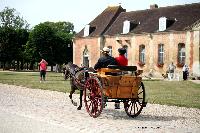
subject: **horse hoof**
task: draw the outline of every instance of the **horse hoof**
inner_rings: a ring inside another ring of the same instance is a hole
[[[80,105],[77,109],[77,110],[81,110],[81,109]]]
[[[74,106],[77,106],[77,103],[72,100],[71,101]]]
[[[69,95],[69,98],[72,99],[72,97],[73,96]]]

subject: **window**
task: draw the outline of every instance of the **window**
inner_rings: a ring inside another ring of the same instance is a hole
[[[84,37],[88,36],[90,33],[89,34],[90,29],[90,25],[86,25],[84,29]]]
[[[140,45],[139,48],[139,65],[144,65],[145,63],[145,45]]]
[[[89,67],[89,52],[87,48],[87,46],[85,46],[85,48],[83,52],[83,65],[87,67]]]
[[[109,55],[112,56],[112,46],[108,46],[109,50],[110,50]]]
[[[160,17],[159,20],[159,31],[164,31],[169,27],[172,25],[173,25],[173,24],[176,20],[176,18],[172,18]]]
[[[123,30],[122,34],[127,34],[136,27],[137,27],[138,23],[139,24],[141,23],[134,20],[128,21],[130,20],[125,20],[123,23]]]
[[[181,43],[179,43],[178,46],[178,66],[182,67],[185,63],[185,56],[186,58],[185,49],[185,44]]]
[[[164,62],[164,44],[159,44],[158,47],[158,66],[163,66]]]
[[[127,20],[123,22],[123,34],[125,34],[129,33],[130,29],[130,21]]]
[[[159,31],[163,31],[166,30],[167,26],[166,24],[167,22],[167,18],[165,17],[160,17],[159,20]]]
[[[86,25],[84,29],[84,35],[82,36],[86,37],[90,35],[96,28],[97,27],[93,27],[89,25]]]

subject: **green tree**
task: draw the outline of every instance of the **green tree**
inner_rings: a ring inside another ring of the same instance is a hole
[[[72,39],[75,33],[73,30],[74,28],[73,24],[69,22],[55,22],[57,23],[52,23],[52,26],[54,30],[55,28],[56,36],[56,41],[55,56],[56,54],[55,59],[57,64],[62,64],[67,62],[72,61],[73,51],[71,43],[72,45]]]
[[[6,62],[11,63],[13,59],[14,55],[15,57],[17,46],[16,48],[15,42],[17,34],[16,31],[11,28],[1,28],[0,31],[0,61],[3,62],[3,66],[5,66],[2,68],[6,68],[5,67]]]
[[[26,51],[32,52],[33,56],[32,60],[33,62],[38,61],[42,58],[43,58],[48,61],[49,64],[53,66],[53,65],[58,64],[62,64],[66,62],[73,60],[68,58],[71,57],[72,59],[72,47],[68,47],[72,42],[72,38],[74,35],[73,28],[74,28],[72,23],[68,22],[59,22],[55,23],[51,22],[45,22],[43,23],[39,23],[41,24],[35,26],[33,30],[31,32],[29,38],[29,40],[26,47],[27,48]]]
[[[31,52],[33,53],[32,58],[32,62],[34,62],[38,61],[42,58],[43,58],[48,61],[49,64],[53,64],[54,60],[53,51],[53,47],[55,40],[55,34],[53,30],[50,26],[45,24],[46,23],[42,23],[40,24],[35,26],[33,30],[30,33],[27,49],[28,47],[27,51],[31,51],[29,49],[35,50]]]
[[[10,67],[11,62],[13,62],[17,61],[18,67],[17,67],[19,70],[19,62],[21,62],[21,66],[23,66],[23,45],[25,45],[27,41],[28,37],[28,24],[23,18],[19,16],[19,12],[18,14],[15,9],[11,9],[7,7],[0,12],[0,61],[3,62],[5,68],[5,64],[8,63]]]
[[[29,25],[26,20],[25,20],[21,17],[20,17],[18,12],[13,8],[4,7],[6,8],[4,9],[0,12],[0,27],[7,27],[17,29],[28,29]]]
[[[29,32],[25,29],[18,29],[16,30],[17,36],[16,41],[15,41],[17,48],[15,56],[15,58],[14,58],[17,62],[17,68],[19,71],[19,61],[21,65],[20,64],[20,69],[23,70],[24,62],[25,62],[26,54],[24,53],[25,49],[25,46],[28,40],[29,34]]]

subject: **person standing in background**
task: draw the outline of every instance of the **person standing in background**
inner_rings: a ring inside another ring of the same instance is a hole
[[[182,72],[183,70],[183,80],[187,80],[188,79],[189,71],[189,67],[185,64],[183,67]]]
[[[171,63],[168,67],[168,76],[169,80],[171,80],[175,78],[175,71],[176,67],[173,63],[172,61]]]
[[[42,80],[45,81],[46,73],[46,71],[48,63],[43,59],[42,59],[39,64],[40,74],[40,82],[42,82]]]

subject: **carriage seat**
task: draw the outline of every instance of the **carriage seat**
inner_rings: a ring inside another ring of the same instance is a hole
[[[106,66],[111,69],[117,69],[123,71],[133,71],[133,72],[137,70],[137,66],[125,66],[111,65]]]
[[[116,76],[121,75],[128,74],[128,71],[131,71],[132,75],[131,73],[132,76],[133,74],[136,75],[137,70],[137,66],[120,66],[114,65],[110,65],[106,68],[102,68],[98,70],[98,73],[101,75],[109,75]]]

